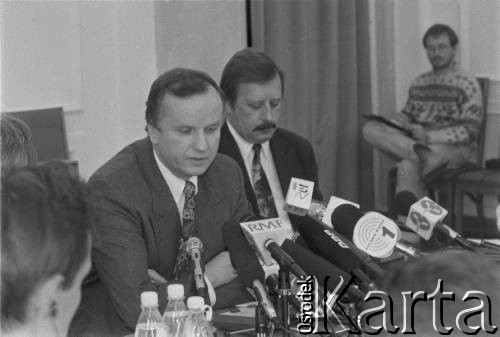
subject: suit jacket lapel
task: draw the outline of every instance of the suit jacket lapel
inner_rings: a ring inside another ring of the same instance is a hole
[[[146,138],[138,144],[138,149],[137,154],[139,167],[152,192],[153,205],[152,206],[154,213],[160,215],[170,215],[170,206],[176,207],[176,203],[165,180],[160,171],[154,157],[152,145],[148,138]]]
[[[210,225],[219,215],[214,212],[216,206],[223,201],[224,197],[220,192],[220,187],[215,186],[213,181],[210,180],[206,173],[198,177],[198,189],[195,201],[196,202],[195,209],[195,221],[194,234],[198,235],[203,231],[210,231]]]
[[[294,173],[293,170],[295,166],[296,168],[296,163],[294,162],[293,149],[288,142],[285,142],[281,135],[279,128],[273,136],[270,141],[270,147],[279,179],[283,194],[285,198],[289,186],[290,180]]]
[[[165,180],[160,171],[154,157],[152,144],[147,137],[137,144],[137,158],[139,168],[151,191],[152,205],[151,224],[156,237],[157,249],[155,254],[155,249],[149,248],[150,253],[148,257],[152,267],[157,267],[160,274],[170,277],[175,261],[178,245],[178,241],[181,231],[181,222],[176,203]]]
[[[223,125],[221,129],[221,137],[219,149],[219,152],[229,156],[237,161],[243,173],[246,193],[248,199],[252,205],[254,212],[258,214],[257,202],[250,178],[247,171],[243,158],[234,138],[230,132],[226,121]]]

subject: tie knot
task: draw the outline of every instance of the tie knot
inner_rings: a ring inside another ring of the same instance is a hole
[[[185,186],[183,192],[186,198],[193,198],[196,189],[194,184],[191,181],[187,180],[185,184]]]
[[[259,156],[260,154],[261,148],[262,148],[260,143],[256,143],[258,144],[254,144],[253,147],[254,154],[255,156]]]

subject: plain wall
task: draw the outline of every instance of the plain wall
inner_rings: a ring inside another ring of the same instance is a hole
[[[1,112],[59,106],[64,107],[69,148],[72,159],[78,160],[82,176],[86,178],[120,149],[132,141],[146,136],[144,116],[145,104],[150,85],[159,74],[168,69],[179,66],[192,67],[206,71],[218,81],[223,65],[234,52],[246,46],[245,5],[242,1],[220,1],[158,2],[142,1],[128,2],[108,1],[104,2],[82,1],[1,2],[1,68]]]

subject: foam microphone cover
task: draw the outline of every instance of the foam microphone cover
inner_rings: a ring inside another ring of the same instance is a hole
[[[331,222],[334,227],[339,233],[352,240],[355,226],[357,222],[363,215],[361,211],[356,207],[352,205],[348,204],[344,204],[337,207],[331,216]]]
[[[331,281],[327,283],[327,290],[333,292],[340,280],[339,277],[343,278],[344,285],[350,280],[351,276],[350,274],[342,270],[320,256],[288,239],[286,239],[280,247],[287,252],[295,261],[300,266],[301,266],[308,275],[315,276],[320,286],[323,286],[323,281],[328,275]],[[348,291],[349,294],[358,298],[363,296],[363,294]]]
[[[319,255],[327,260],[331,263],[345,271],[350,273],[353,269],[361,267],[363,259],[369,256],[353,246],[353,244],[349,243],[347,248],[342,247],[341,245],[325,233],[325,229],[322,225],[317,223],[312,219],[308,218],[307,223],[303,222],[299,228],[299,232],[313,252]],[[345,243],[349,241],[343,237],[343,236],[331,230],[329,231],[332,232]]]
[[[397,193],[395,197],[396,211],[398,216],[399,215],[404,216],[408,216],[408,215],[411,205],[418,201],[417,197],[411,192],[405,190]]]
[[[230,254],[230,257],[232,264],[236,270],[240,279],[246,287],[252,288],[253,284],[253,280],[257,279],[264,283],[265,279],[265,273],[255,253],[243,234],[239,225],[232,222],[227,222],[223,228],[223,238]]]

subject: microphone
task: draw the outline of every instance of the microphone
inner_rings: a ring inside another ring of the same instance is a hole
[[[272,265],[274,262],[271,255],[271,251],[268,246],[270,243],[274,242],[278,247],[286,238],[290,237],[292,230],[291,225],[283,221],[279,218],[273,218],[269,219],[261,219],[250,221],[240,223],[241,228],[250,245],[254,250],[265,265]]]
[[[284,239],[279,235],[283,232],[283,228],[279,224],[279,219],[266,219],[262,220],[241,223],[242,230],[250,244],[247,247],[253,246],[258,252],[260,256],[265,256],[269,254],[271,258],[277,261],[282,270],[287,270],[300,279],[308,279],[310,274],[303,269],[296,261],[283,247],[287,247],[290,252],[297,252],[292,248],[297,246],[289,239]],[[349,294],[355,298],[359,298],[361,293],[354,288],[348,288]],[[320,285],[317,289],[319,298],[324,298],[324,291]],[[288,300],[294,305],[298,305],[296,296],[289,296]],[[282,320],[288,317],[286,309],[281,309]],[[265,282],[271,284],[280,282],[271,277]],[[316,259],[314,260],[309,260],[307,264],[321,263],[321,260]],[[240,249],[233,241],[230,246],[235,246],[236,249]],[[262,228],[262,224],[267,224],[266,228]],[[276,241],[283,242],[282,247]],[[334,305],[329,300],[330,306]],[[336,300],[336,296],[330,300]],[[328,269],[333,273],[332,268]],[[282,323],[285,327],[288,324]]]
[[[266,315],[272,321],[277,320],[277,313],[263,286],[263,282],[265,274],[263,269],[249,243],[245,238],[239,226],[231,222],[227,222],[223,228],[223,236],[230,255],[231,262],[237,271],[240,279],[247,288],[253,288],[254,292]]]
[[[367,279],[370,277],[380,279],[384,274],[383,269],[372,261],[368,255],[354,246],[335,230],[326,227],[322,224],[317,222],[313,219],[309,218],[303,218],[308,221],[302,222],[298,229],[301,235],[310,247],[312,251],[321,256],[333,264],[350,273],[356,276],[354,272],[368,273]],[[362,287],[368,286],[363,281]],[[355,277],[361,282],[360,277]]]
[[[299,266],[291,256],[280,247],[282,243],[286,240],[286,234],[289,233],[290,227],[286,226],[279,218],[274,218],[270,219],[262,219],[244,222],[240,224],[242,231],[248,241],[247,246],[252,247],[265,264],[272,265],[276,260],[281,268],[287,269],[297,277],[302,277],[307,278],[308,274]],[[236,236],[231,228],[227,228],[225,231],[227,235],[225,238],[228,249],[231,245],[236,251],[241,247],[234,247],[235,243]]]
[[[194,269],[193,267],[195,287],[198,294],[199,295],[205,298],[205,300],[209,300],[207,288],[204,279],[204,274],[201,257],[201,252],[203,245],[200,239],[196,237],[190,237],[186,242],[186,250],[190,256],[193,263]],[[207,302],[210,303],[210,301]]]
[[[377,258],[382,258],[390,256],[393,252],[395,248],[409,256],[416,258],[422,256],[416,249],[404,243],[399,241],[401,234],[399,227],[389,218],[377,212],[368,212],[364,214],[357,208],[349,204],[345,204],[338,207],[332,215],[331,220],[337,230],[346,237],[351,238],[356,246],[370,255]]]
[[[359,204],[338,197],[332,196],[330,198],[328,204],[314,199],[312,197],[314,186],[314,182],[298,178],[292,177],[289,186],[285,199],[284,210],[293,214],[300,216],[308,216],[323,222],[326,226],[333,227],[330,219],[332,214],[336,207],[346,203],[351,204],[359,208]]]
[[[466,249],[477,253],[477,250],[464,238],[457,232],[442,222],[448,212],[438,204],[429,198],[428,197],[424,197],[419,200],[410,192],[406,191],[401,191],[396,196],[397,203],[401,207],[397,209],[400,214],[408,214],[405,225],[425,240],[429,240],[433,233],[434,228],[445,235],[450,238],[456,243]]]
[[[327,276],[331,278],[335,281],[341,279],[345,285],[350,279],[351,275],[332,264],[322,257],[286,238],[281,247],[281,248],[293,258],[304,270],[307,274],[316,277],[317,280],[325,280]],[[366,295],[356,287],[349,287],[346,291],[348,296],[354,301],[361,300]],[[328,282],[325,289],[331,292],[336,290],[337,284]],[[337,292],[341,293],[342,289]]]
[[[288,253],[284,250],[272,239],[268,239],[265,244],[266,249],[269,251],[273,259],[277,261],[280,267],[289,271],[299,278],[306,278],[309,276],[296,262]]]
[[[290,181],[289,187],[287,192],[283,209],[286,211],[294,214],[303,216],[307,214],[311,205],[314,186],[314,182],[298,178],[292,177]]]

